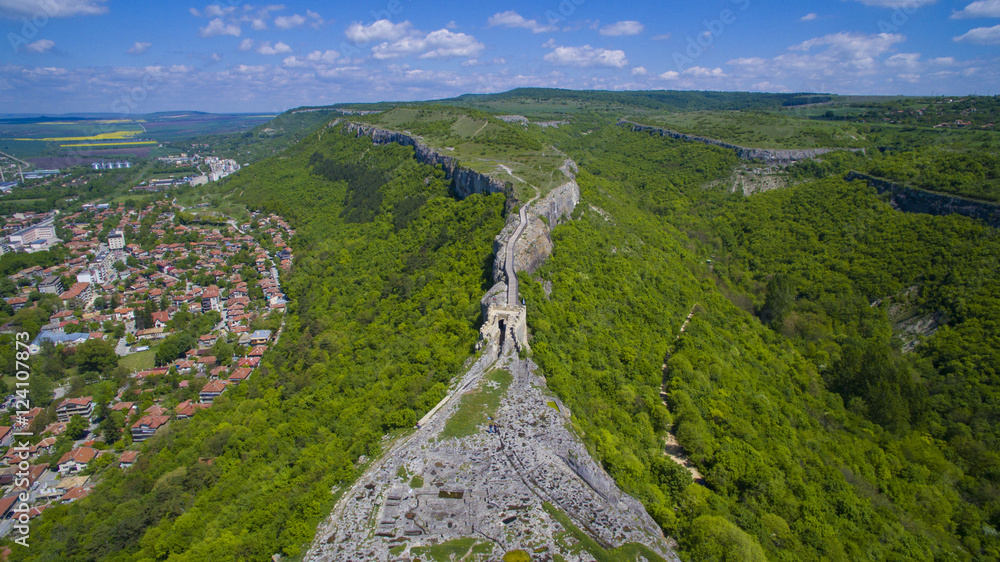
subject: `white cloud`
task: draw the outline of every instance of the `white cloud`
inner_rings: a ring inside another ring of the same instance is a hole
[[[952,12],[951,19],[970,18],[991,18],[1000,17],[1000,0],[978,0],[967,5],[963,10]]]
[[[633,75],[640,76],[646,75],[648,72],[646,68],[642,66],[637,66],[632,68],[631,72]]]
[[[505,12],[497,13],[490,17],[487,22],[489,27],[523,28],[531,31],[534,33],[539,33],[553,31],[557,29],[555,26],[548,26],[540,24],[536,19],[527,19],[514,11],[507,11]]]
[[[775,84],[768,81],[763,81],[758,83],[753,84],[750,89],[751,91],[766,92],[788,92],[788,89],[784,86],[779,84]]]
[[[717,67],[713,69],[698,66],[694,66],[685,70],[682,74],[696,78],[725,78],[727,76],[721,68]]]
[[[235,69],[237,73],[244,74],[257,74],[265,72],[267,70],[267,66],[261,65],[248,65],[240,64]]]
[[[810,13],[800,18],[800,21],[812,21],[817,19],[818,15],[815,13]]]
[[[982,45],[996,45],[1000,44],[1000,24],[992,27],[985,27],[975,28],[960,36],[954,37],[954,41],[959,42],[967,42]]]
[[[340,54],[336,50],[317,51],[310,52],[305,59],[315,62],[321,62],[329,64],[333,64],[340,58]]]
[[[290,16],[279,16],[274,19],[274,23],[277,28],[288,30],[303,25],[308,20],[303,16],[298,14],[294,14]]]
[[[321,26],[326,23],[324,19],[321,15],[317,13],[307,9],[306,12],[307,17],[312,20],[311,27],[317,29]]]
[[[827,46],[830,53],[855,59],[866,59],[880,55],[887,51],[895,44],[905,41],[905,35],[884,33],[869,35],[857,33],[841,32],[811,39],[789,48],[793,50],[808,51],[816,47]]]
[[[352,23],[344,33],[353,43],[365,43],[371,41],[393,41],[410,34],[412,29],[412,25],[409,21],[405,21],[395,24],[388,20],[383,19],[376,21],[368,26],[358,23]]]
[[[246,38],[240,43],[239,48],[240,51],[248,51],[252,49],[255,43],[254,39]]]
[[[920,61],[921,55],[920,53],[899,53],[888,58],[885,62],[886,66],[896,69],[901,68],[912,72],[920,69],[921,67]]]
[[[287,54],[292,52],[292,48],[286,44],[280,41],[272,46],[269,42],[263,42],[258,46],[257,53],[265,55],[272,55]]]
[[[232,6],[223,7],[219,5],[208,5],[203,12],[206,17],[210,17],[214,18],[226,16],[236,11],[236,7]]]
[[[936,2],[936,0],[856,0],[866,5],[877,7],[897,9],[898,8],[903,8],[916,9]]]
[[[660,74],[659,78],[666,80],[675,80],[680,78],[680,73],[676,71],[667,71]]]
[[[472,36],[464,33],[457,33],[444,29],[431,32],[422,38],[419,34],[412,34],[392,42],[384,42],[372,48],[373,57],[377,59],[389,59],[408,55],[419,54],[420,58],[460,57],[475,58],[486,47]]]
[[[200,35],[203,37],[211,37],[221,35],[229,35],[237,37],[241,35],[241,30],[240,26],[232,23],[228,23],[220,18],[212,19],[207,26],[200,29]]]
[[[108,0],[0,0],[0,17],[12,19],[18,19],[23,16],[32,17],[68,17],[80,15],[95,15],[107,13],[109,9],[105,5]]]
[[[137,55],[145,53],[152,45],[151,43],[147,42],[135,42],[133,46],[127,50],[127,54],[133,54]]]
[[[251,21],[251,28],[255,30],[259,31],[267,29],[267,23],[264,19],[258,18],[253,18]]]
[[[558,66],[570,66],[583,68],[602,67],[608,67],[621,68],[627,65],[628,61],[623,50],[596,49],[587,44],[581,47],[574,47],[556,46],[553,51],[545,55],[542,59]]]
[[[42,39],[25,45],[25,50],[30,53],[41,54],[50,51],[55,45],[54,41],[47,39]]]
[[[668,34],[662,34],[653,36],[652,39],[657,41],[668,40],[671,38],[671,34],[667,33]]]
[[[599,32],[601,35],[608,36],[618,36],[639,35],[644,29],[644,25],[637,21],[627,20],[629,21],[621,21],[602,27]]]

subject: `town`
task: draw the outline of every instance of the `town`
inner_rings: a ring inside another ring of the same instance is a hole
[[[34,518],[49,506],[85,498],[109,471],[132,469],[142,456],[142,443],[172,423],[189,418],[212,405],[230,389],[253,376],[267,350],[279,339],[287,300],[280,284],[281,272],[289,270],[293,258],[288,242],[295,233],[281,217],[252,212],[244,223],[214,215],[198,215],[164,198],[137,209],[118,204],[85,205],[72,213],[18,213],[4,218],[4,251],[22,255],[50,248],[58,263],[25,267],[0,280],[6,322],[0,329],[0,338],[12,340],[2,351],[8,366],[0,390],[7,396],[0,422],[0,536],[8,536],[17,521]],[[15,332],[31,332],[26,377],[30,392],[30,409],[14,378]]]

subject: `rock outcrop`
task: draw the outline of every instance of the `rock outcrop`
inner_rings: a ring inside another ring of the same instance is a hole
[[[893,208],[905,212],[941,215],[958,214],[982,221],[995,228],[1000,228],[1000,205],[970,200],[908,187],[890,182],[886,180],[851,170],[845,177],[845,181],[864,180],[880,194],[889,193],[889,201]]]
[[[455,158],[440,153],[421,142],[418,138],[402,132],[387,130],[368,125],[348,122],[345,126],[347,131],[359,136],[371,137],[373,143],[381,145],[393,143],[414,147],[414,156],[417,161],[432,166],[441,166],[448,179],[452,180],[455,195],[461,199],[473,194],[496,193],[506,193],[508,197],[508,209],[512,206],[511,200],[516,196],[509,187],[509,183],[469,169],[461,167]]]
[[[740,159],[760,161],[767,165],[778,166],[787,166],[801,160],[809,159],[836,150],[860,151],[864,149],[850,148],[823,148],[794,150],[790,149],[770,149],[748,148],[714,139],[681,133],[667,129],[639,124],[625,119],[618,120],[618,125],[630,128],[634,131],[639,131],[691,142],[699,142],[714,146],[734,150]]]

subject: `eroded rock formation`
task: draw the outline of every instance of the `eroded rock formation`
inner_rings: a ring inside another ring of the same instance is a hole
[[[740,159],[760,161],[767,165],[786,166],[801,160],[812,158],[836,150],[843,150],[856,151],[864,149],[850,148],[841,148],[791,149],[769,149],[749,148],[710,138],[686,134],[663,128],[639,124],[625,119],[618,120],[618,125],[630,128],[634,131],[646,132],[685,141],[697,142],[728,149],[734,150]]]

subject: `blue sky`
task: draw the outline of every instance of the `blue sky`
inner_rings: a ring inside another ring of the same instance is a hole
[[[199,110],[217,112],[275,112],[299,106],[358,101],[434,99],[468,93],[498,92],[524,86],[582,89],[692,89],[859,94],[1000,94],[1000,0],[830,0],[819,2],[740,0],[621,2],[594,0],[491,1],[476,3],[445,0],[360,0],[343,4],[292,0],[280,4],[208,3],[105,0],[0,0],[0,113],[37,112],[95,112],[140,113],[167,110]]]

